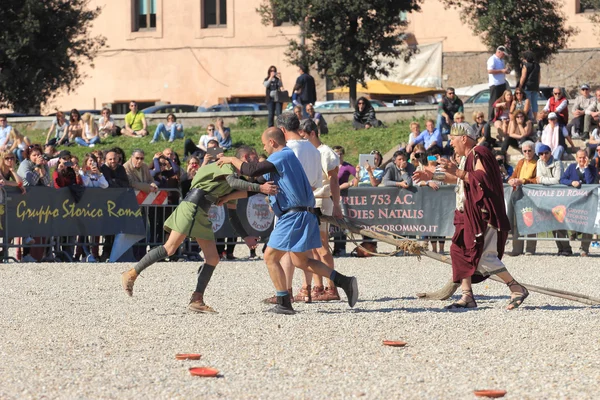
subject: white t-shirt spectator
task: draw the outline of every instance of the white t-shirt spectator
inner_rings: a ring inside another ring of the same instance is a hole
[[[313,190],[322,187],[323,182],[321,164],[321,153],[307,140],[287,140],[287,145],[294,153],[302,165],[309,182]]]
[[[314,196],[320,198],[329,198],[331,195],[330,181],[329,179],[328,172],[333,170],[340,165],[339,157],[328,145],[322,144],[318,147],[321,157],[322,179],[322,187],[314,191]]]
[[[505,69],[505,65],[503,61],[494,54],[487,61],[487,67],[488,71],[491,70],[500,70]],[[495,74],[488,74],[489,80],[489,86],[493,86],[505,84],[506,81],[504,73],[499,73]]]

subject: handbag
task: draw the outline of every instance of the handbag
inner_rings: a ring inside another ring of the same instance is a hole
[[[275,94],[274,99],[275,102],[284,103],[289,103],[291,100],[290,95],[289,97],[289,92],[286,90],[283,91],[277,90]]]

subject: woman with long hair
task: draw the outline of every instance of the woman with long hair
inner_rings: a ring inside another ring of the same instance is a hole
[[[13,127],[9,135],[9,143],[13,143],[12,144],[9,150],[11,152],[16,156],[19,162],[23,161],[24,157],[23,158],[23,153],[26,148],[32,144],[28,137],[21,134],[18,130]]]
[[[76,138],[81,137],[84,127],[79,111],[73,108],[70,113],[69,120],[69,125],[67,129],[68,134],[68,138],[65,144],[70,145],[74,143]],[[61,138],[61,142],[65,142],[62,140]]]
[[[99,134],[98,127],[91,113],[85,113],[82,117],[83,129],[82,133],[80,137],[75,137],[75,141],[78,145],[86,147],[93,147],[100,142],[100,138]]]
[[[505,137],[507,132],[510,119],[510,112],[513,100],[513,95],[511,90],[505,90],[501,97],[494,102],[493,106],[495,110],[495,116],[493,120],[495,126],[498,131],[498,139],[501,140]]]
[[[502,145],[501,149],[502,153],[506,153],[508,147],[519,148],[523,142],[527,141],[532,139],[533,129],[531,122],[526,120],[526,113],[522,110],[517,110],[514,114],[513,118],[510,122],[506,134],[506,138]]]
[[[23,180],[17,173],[15,169],[16,161],[16,156],[10,151],[4,151],[0,153],[0,178],[1,186],[6,186],[19,187],[24,194],[25,191],[23,184]]]
[[[48,131],[46,139],[46,144],[54,145],[58,145],[62,144],[68,139],[67,132],[69,126],[69,122],[67,121],[63,112],[57,110],[56,117]],[[51,133],[54,133],[54,137],[50,139]]]
[[[267,76],[264,80],[263,83],[266,89],[266,94],[265,103],[267,104],[268,114],[268,127],[274,126],[274,118],[279,116],[282,111],[282,103],[279,99],[279,92],[283,90],[283,86],[281,74],[274,65],[273,65],[268,68]]]
[[[514,116],[515,112],[519,110],[523,111],[526,117],[526,122],[527,120],[530,124],[534,117],[531,108],[531,103],[526,94],[524,90],[520,88],[517,88],[514,93],[514,101],[511,103],[510,114]]]

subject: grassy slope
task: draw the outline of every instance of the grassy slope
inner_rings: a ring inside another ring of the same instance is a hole
[[[400,121],[382,129],[355,131],[348,122],[344,123],[329,124],[330,133],[322,136],[322,140],[329,146],[342,145],[346,151],[345,160],[353,164],[358,163],[358,154],[367,153],[374,149],[384,153],[401,143],[407,140],[409,130],[408,125],[410,121]],[[183,140],[177,140],[170,146],[164,140],[154,144],[149,144],[151,137],[142,139],[121,136],[104,140],[102,144],[95,146],[100,149],[107,149],[119,145],[129,156],[135,148],[140,148],[150,155],[162,150],[166,147],[172,147],[178,154],[183,155]],[[238,126],[231,127],[234,148],[244,144],[255,147],[259,154],[263,153],[262,145],[260,140],[261,134],[267,127],[263,120],[259,120],[257,126],[250,128]],[[28,129],[24,127],[16,126],[23,134],[29,137],[33,143],[45,143],[46,131]],[[191,137],[196,143],[200,134],[204,134],[204,130],[200,131],[198,127],[185,128],[186,138]],[[77,146],[70,146],[69,150],[81,158],[89,149]],[[149,126],[149,132],[154,132],[156,126]]]

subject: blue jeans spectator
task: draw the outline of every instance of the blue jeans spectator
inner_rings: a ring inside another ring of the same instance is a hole
[[[90,145],[94,145],[98,143],[100,143],[100,137],[98,136],[95,137],[89,140],[89,143],[80,137],[76,137],[75,140],[76,143],[81,146],[85,147],[89,147]]]
[[[562,156],[565,150],[563,146],[562,145],[558,145],[552,152],[552,156],[553,156],[555,160],[562,160]],[[541,143],[543,142],[539,141],[535,143],[535,153],[538,154],[539,152],[539,147],[543,144]]]
[[[172,142],[176,139],[183,139],[184,135],[182,124],[172,123],[169,129],[164,123],[160,123],[157,127],[153,137],[152,142],[157,142],[161,133],[163,137],[167,141]]]
[[[282,112],[282,103],[278,102],[271,101],[267,103],[268,115],[268,127],[273,127],[274,125],[274,119],[279,116]]]
[[[439,114],[437,118],[436,128],[437,128],[439,132],[443,135],[448,135],[450,130],[450,126],[446,121],[446,120],[443,115]]]
[[[526,97],[530,100],[531,110],[534,114],[534,118],[537,118],[538,109],[538,105],[539,95],[538,91],[525,91]]]
[[[16,148],[17,149],[13,150],[13,153],[17,159],[19,163],[23,161],[24,157],[23,156],[23,150]]]

